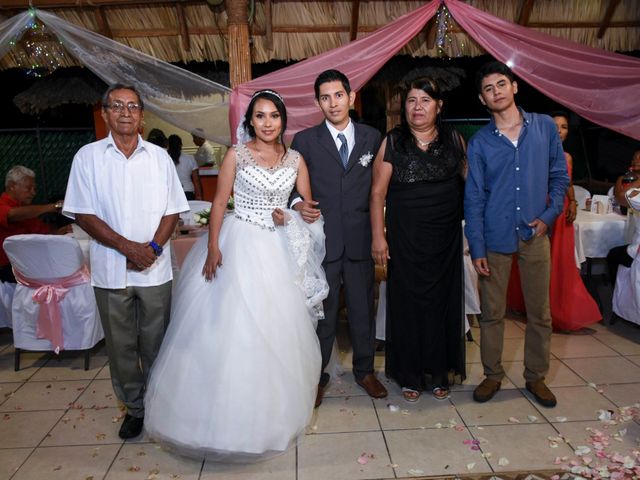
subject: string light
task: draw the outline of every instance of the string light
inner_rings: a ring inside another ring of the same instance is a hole
[[[35,77],[42,77],[50,74],[60,67],[65,54],[62,42],[58,40],[56,36],[50,33],[45,25],[36,18],[35,14],[35,10],[31,9],[29,13],[31,17],[30,21],[25,25],[21,40],[13,40],[9,42],[11,46],[15,48],[14,54],[17,65],[25,70],[26,74]]]
[[[464,50],[464,42],[460,42],[453,33],[454,20],[445,5],[443,4],[438,10],[436,14],[436,23],[437,27],[436,42],[437,52],[439,57],[451,57],[446,51],[450,51],[455,57],[461,57]]]

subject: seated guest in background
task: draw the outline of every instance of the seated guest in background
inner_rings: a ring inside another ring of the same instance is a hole
[[[164,132],[160,129],[154,127],[149,133],[147,137],[147,141],[163,148],[166,149],[168,148],[168,140]]]
[[[188,200],[201,200],[202,198],[200,179],[198,171],[198,166],[193,156],[182,153],[182,140],[179,136],[174,134],[169,136],[168,141],[168,152],[174,163],[183,189]]]
[[[216,161],[216,155],[213,146],[206,140],[204,131],[200,128],[196,128],[191,132],[192,136],[193,142],[198,148],[194,156],[198,166],[213,165],[217,168],[220,168]]]
[[[20,234],[50,234],[50,227],[39,218],[42,214],[53,212],[59,212],[62,206],[61,200],[55,203],[36,205],[31,204],[36,193],[35,173],[30,169],[23,166],[14,166],[7,173],[5,181],[5,190],[0,197],[0,281],[16,283],[9,260],[3,249],[2,244],[7,237]]]
[[[631,188],[640,188],[640,150],[637,150],[633,156],[627,173],[618,177],[614,189],[614,196],[619,205],[628,209],[627,234],[625,238],[628,243],[630,241],[630,237],[634,230],[635,225],[638,221],[638,213],[631,208],[625,196],[625,192]],[[619,264],[630,268],[633,258],[627,254],[627,245],[612,248],[607,256],[608,271],[612,282],[615,286],[615,284]]]

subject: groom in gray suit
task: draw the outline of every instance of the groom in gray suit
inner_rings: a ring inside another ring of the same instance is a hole
[[[302,199],[293,206],[307,222],[312,222],[322,214],[325,222],[326,254],[323,264],[330,290],[324,305],[325,318],[319,322],[317,330],[322,352],[322,369],[315,406],[320,405],[329,376],[324,370],[330,359],[336,332],[341,285],[344,289],[353,354],[353,371],[356,381],[372,398],[386,398],[387,391],[374,374],[375,328],[373,307],[374,265],[371,254],[371,229],[369,211],[369,200],[372,172],[372,160],[380,146],[381,137],[378,131],[368,126],[351,122],[348,111],[356,98],[347,78],[341,71],[327,69],[318,76],[314,85],[316,103],[324,113],[325,122],[295,134],[291,147],[301,153],[308,167],[314,200]]]

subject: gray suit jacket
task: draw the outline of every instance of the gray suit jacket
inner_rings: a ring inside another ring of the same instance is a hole
[[[295,134],[291,147],[302,154],[309,170],[313,198],[318,202],[325,221],[326,249],[325,261],[339,260],[344,252],[349,259],[354,260],[371,259],[371,228],[369,212],[369,199],[371,187],[373,160],[381,143],[381,135],[377,130],[362,124],[354,123],[355,133],[355,145],[350,155],[347,169],[343,167],[336,145],[324,121],[320,124]],[[365,167],[360,162],[361,157],[371,155],[369,162]]]

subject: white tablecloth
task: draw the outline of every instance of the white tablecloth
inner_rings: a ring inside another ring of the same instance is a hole
[[[616,213],[604,214],[599,214],[578,210],[576,219],[574,223],[576,255],[581,264],[588,258],[605,258],[610,249],[625,244],[626,217]]]

